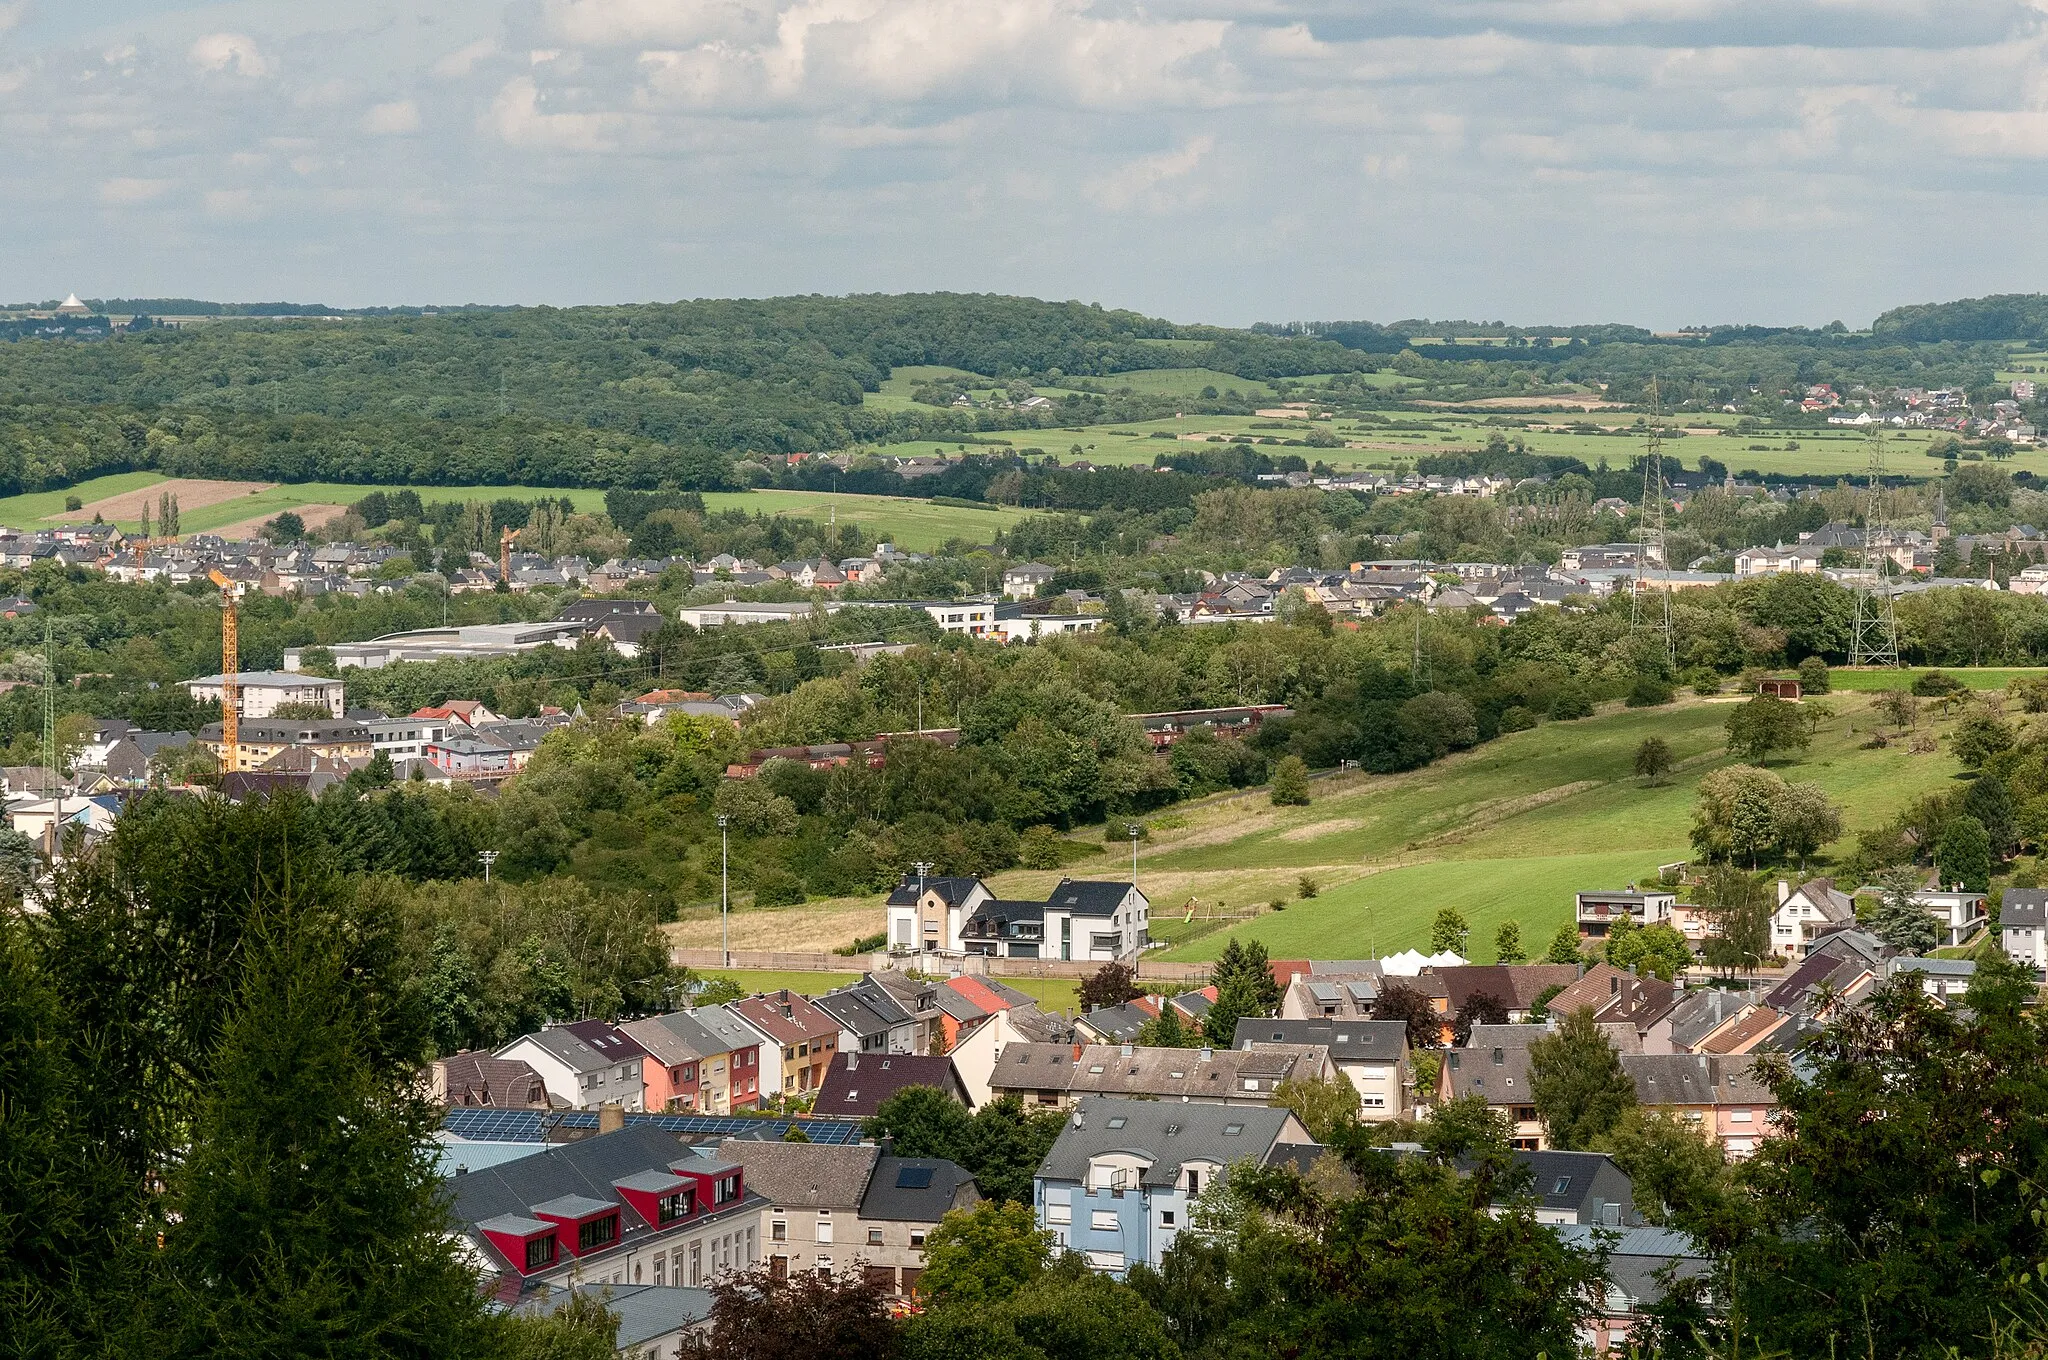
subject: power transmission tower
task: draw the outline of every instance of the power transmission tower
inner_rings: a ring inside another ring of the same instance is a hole
[[[1852,666],[1898,667],[1899,663],[1898,633],[1889,552],[1894,538],[1887,520],[1884,493],[1884,436],[1882,427],[1873,426],[1869,441],[1870,456],[1867,473],[1868,497],[1864,528],[1863,577],[1856,586],[1849,662]]]
[[[1661,404],[1658,383],[1654,375],[1650,384],[1650,414],[1644,460],[1644,490],[1639,533],[1640,537],[1631,605],[1631,632],[1647,627],[1659,630],[1668,663],[1675,669],[1675,636],[1666,537],[1666,513],[1669,501],[1663,475],[1661,445]],[[1653,559],[1666,575],[1658,594],[1660,599],[1655,617],[1645,619],[1645,592],[1650,586],[1649,565]]]

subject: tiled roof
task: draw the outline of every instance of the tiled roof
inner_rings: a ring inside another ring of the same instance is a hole
[[[865,1220],[936,1224],[948,1211],[964,1202],[980,1199],[967,1170],[945,1159],[905,1158],[887,1155],[877,1158],[867,1191],[859,1207],[859,1216]]]
[[[874,1145],[843,1146],[729,1139],[719,1144],[720,1159],[745,1166],[747,1187],[761,1194],[770,1204],[780,1207],[835,1210],[859,1208],[880,1152]]]
[[[1076,1107],[1040,1168],[1039,1176],[1050,1180],[1084,1182],[1092,1156],[1107,1151],[1141,1152],[1150,1163],[1141,1177],[1144,1187],[1167,1189],[1181,1182],[1181,1167],[1190,1160],[1227,1166],[1249,1157],[1263,1162],[1288,1131],[1293,1115],[1284,1109],[1121,1099],[1088,1095]]]
[[[899,1054],[862,1054],[843,1052],[836,1056],[819,1086],[813,1105],[814,1112],[836,1116],[871,1117],[884,1100],[910,1086],[928,1086],[957,1096],[959,1085],[950,1059],[944,1056]]]

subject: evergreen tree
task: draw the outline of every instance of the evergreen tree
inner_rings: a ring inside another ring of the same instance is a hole
[[[1871,932],[1903,953],[1914,956],[1923,956],[1935,947],[1939,938],[1937,926],[1927,909],[1914,901],[1913,896],[1922,886],[1919,872],[1910,866],[1901,866],[1886,872],[1880,879],[1882,893],[1880,902],[1869,923]]]
[[[175,1218],[168,1232],[156,1321],[175,1350],[208,1355],[341,1355],[438,1357],[472,1353],[487,1335],[474,1277],[452,1253],[432,1155],[435,1112],[413,1094],[412,1067],[424,1047],[415,1019],[405,1013],[388,923],[289,907],[266,914],[252,934],[230,1015],[194,1118],[190,1155],[170,1182]]]
[[[1277,762],[1273,771],[1270,788],[1270,801],[1274,806],[1295,805],[1308,805],[1311,801],[1307,767],[1299,756],[1287,755]]]
[[[1597,1026],[1590,1008],[1583,1007],[1564,1017],[1557,1031],[1530,1044],[1531,1097],[1549,1132],[1551,1144],[1561,1150],[1585,1150],[1614,1127],[1623,1112],[1637,1103],[1634,1084],[1623,1069],[1612,1045]]]
[[[1200,1046],[1201,1040],[1184,1026],[1177,1010],[1170,1004],[1162,1006],[1160,1015],[1146,1022],[1138,1031],[1137,1042],[1142,1045],[1156,1047],[1181,1048]]]
[[[1937,867],[1943,884],[1959,883],[1967,890],[1981,892],[1988,890],[1993,864],[1993,850],[1984,824],[1972,815],[1958,815],[1950,818],[1942,828],[1936,854]]]

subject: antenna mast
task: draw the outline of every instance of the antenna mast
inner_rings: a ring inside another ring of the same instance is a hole
[[[45,616],[44,663],[45,679],[43,698],[43,731],[46,765],[45,795],[58,801],[58,814],[53,814],[52,827],[61,819],[61,792],[57,780],[59,762],[56,732],[56,697],[57,673],[54,662],[53,630],[51,620]],[[51,853],[55,853],[55,841],[53,836]]]
[[[1884,434],[1881,426],[1872,426],[1869,442],[1870,457],[1867,474],[1868,497],[1864,530],[1864,578],[1856,585],[1849,665],[1895,668],[1900,664],[1897,625],[1888,551],[1894,539],[1886,518],[1884,494]]]
[[[1675,638],[1666,537],[1666,513],[1669,501],[1662,472],[1661,431],[1662,416],[1659,384],[1654,374],[1650,383],[1650,413],[1644,459],[1644,487],[1636,570],[1631,605],[1631,632],[1647,626],[1660,630],[1667,661],[1675,670]],[[1667,577],[1659,590],[1661,615],[1654,620],[1644,620],[1644,594],[1650,586],[1649,565],[1653,559]]]

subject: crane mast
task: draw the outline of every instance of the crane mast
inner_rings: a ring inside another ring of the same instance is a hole
[[[223,773],[239,770],[239,747],[238,620],[237,602],[240,591],[239,585],[216,569],[209,571],[209,578],[221,591],[223,611],[222,638],[222,701]]]

